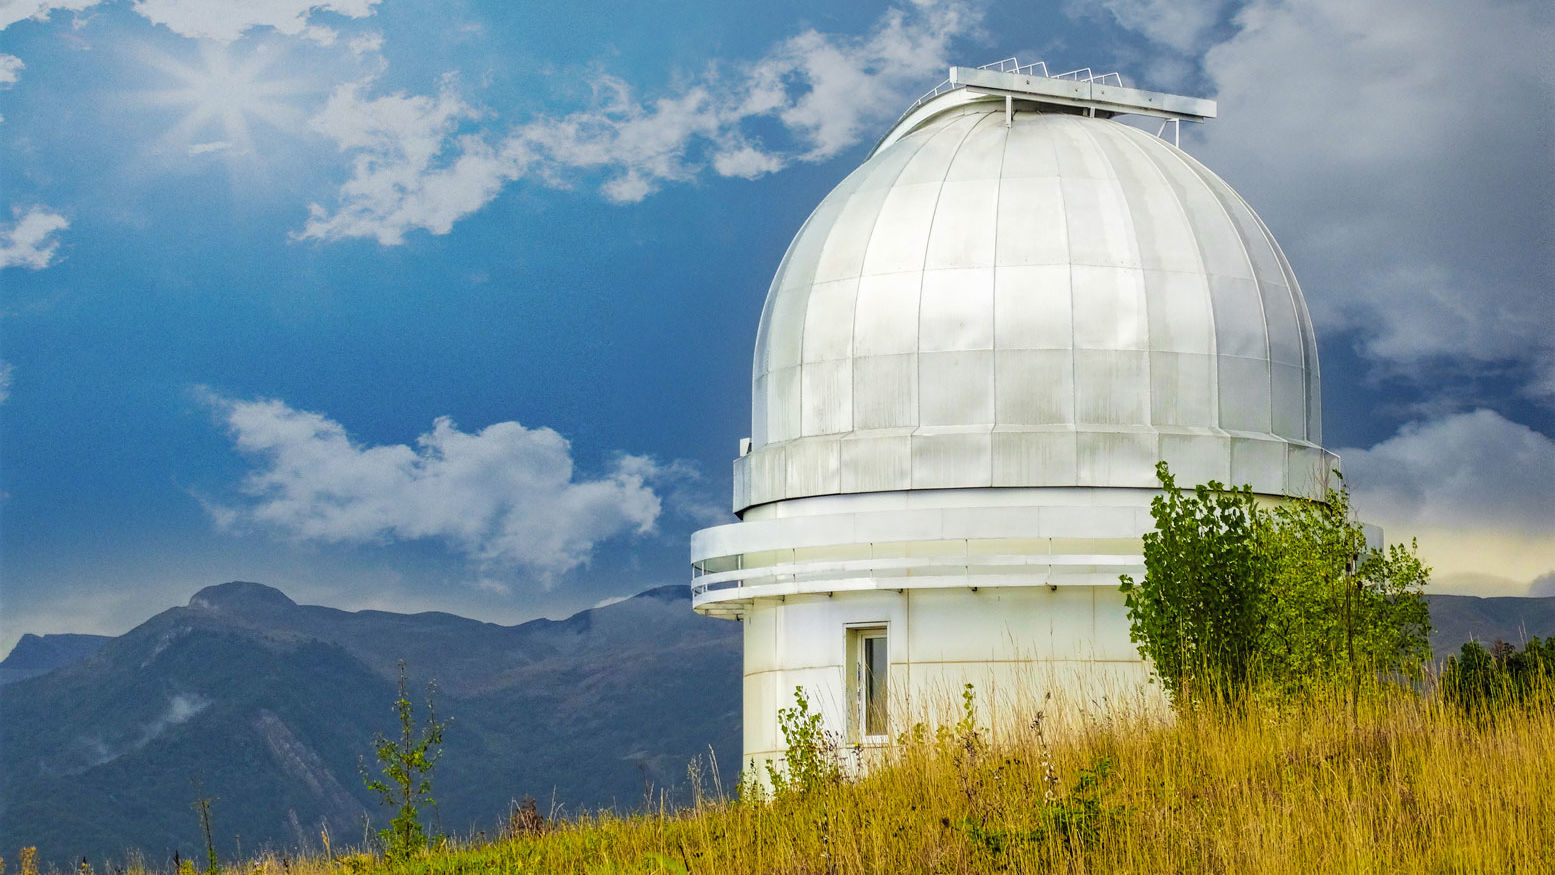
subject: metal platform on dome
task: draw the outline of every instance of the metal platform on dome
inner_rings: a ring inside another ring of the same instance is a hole
[[[1005,97],[1006,113],[1013,112],[1017,102],[1080,109],[1089,115],[1102,117],[1129,114],[1163,119],[1161,135],[1169,123],[1174,129],[1174,140],[1181,121],[1200,122],[1217,117],[1217,103],[1213,100],[1126,87],[1117,72],[1095,74],[1089,67],[1050,75],[1044,61],[1022,66],[1015,57],[979,67],[950,67],[948,78],[912,104],[875,148],[875,152],[950,105],[984,97]]]

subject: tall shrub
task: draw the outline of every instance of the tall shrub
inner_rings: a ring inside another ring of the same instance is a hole
[[[1250,487],[1228,487],[1216,481],[1197,486],[1190,495],[1179,488],[1164,461],[1155,468],[1163,492],[1151,502],[1156,529],[1143,535],[1145,575],[1141,581],[1124,574],[1120,580],[1134,640],[1142,656],[1150,660],[1174,703],[1207,698],[1223,701],[1237,697],[1246,687],[1263,621],[1264,597],[1271,571],[1255,534],[1263,516],[1253,499]]]

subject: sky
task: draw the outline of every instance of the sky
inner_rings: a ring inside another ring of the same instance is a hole
[[[0,0],[0,653],[25,632],[120,633],[210,584],[240,578],[277,585],[299,602],[405,611],[442,610],[504,623],[567,613],[662,584],[688,582],[688,533],[731,518],[729,467],[748,428],[750,356],[761,305],[783,252],[811,209],[859,162],[902,110],[956,64],[1045,60],[1051,70],[1117,71],[1132,85],[1218,99],[1219,119],[1183,128],[1183,146],[1231,183],[1265,219],[1295,268],[1318,328],[1327,447],[1338,451],[1359,512],[1397,541],[1415,537],[1439,592],[1555,594],[1555,342],[1555,15],[1546,3],[1487,0],[1080,0],[733,3],[538,4],[442,0]]]

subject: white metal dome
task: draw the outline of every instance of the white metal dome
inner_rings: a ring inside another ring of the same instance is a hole
[[[770,288],[755,345],[751,445],[735,466],[734,510],[808,496],[928,489],[991,487],[1155,487],[1154,462],[1164,458],[1186,483],[1217,479],[1275,495],[1317,495],[1335,458],[1322,449],[1317,351],[1307,309],[1288,263],[1262,221],[1224,181],[1166,140],[1109,119],[1026,104],[970,96],[903,121],[868,160],[827,195],[795,237]]]

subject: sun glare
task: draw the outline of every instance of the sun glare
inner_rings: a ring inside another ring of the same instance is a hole
[[[188,64],[162,53],[148,53],[146,60],[176,83],[170,88],[144,93],[149,103],[183,110],[183,115],[165,135],[169,145],[193,155],[215,152],[245,154],[253,151],[255,122],[279,129],[300,127],[303,114],[286,99],[309,90],[301,80],[286,78],[274,74],[276,55],[261,48],[243,55],[215,43],[203,43],[197,63]]]

